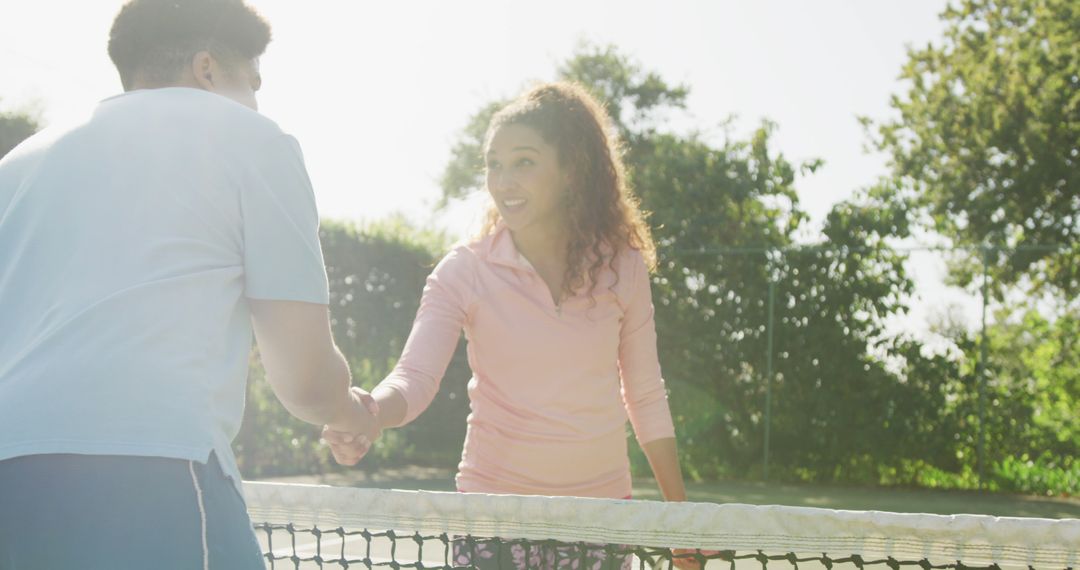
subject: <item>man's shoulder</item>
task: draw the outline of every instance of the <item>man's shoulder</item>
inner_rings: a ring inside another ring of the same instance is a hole
[[[53,124],[46,127],[28,137],[13,148],[7,154],[0,158],[0,172],[11,174],[37,162],[57,142],[73,131],[85,124],[85,120]]]
[[[180,132],[195,134],[201,131],[212,131],[216,139],[222,137],[249,143],[282,136],[284,132],[276,122],[254,110],[223,96],[198,89],[181,87],[170,87],[129,92],[102,102],[102,109],[117,108],[119,116],[136,117],[158,117],[162,120],[182,121],[187,128]]]

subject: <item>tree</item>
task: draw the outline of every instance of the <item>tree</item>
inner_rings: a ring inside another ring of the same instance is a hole
[[[933,228],[962,245],[992,245],[1018,249],[1017,253],[988,252],[986,258],[998,289],[1030,279],[1036,288],[1046,287],[1067,299],[1075,298],[1080,280],[1080,132],[1080,5],[1073,0],[962,0],[941,14],[947,28],[942,42],[911,50],[901,75],[908,91],[891,99],[898,116],[877,126],[876,146],[891,155],[894,172],[913,192],[917,202],[929,212]],[[959,283],[967,285],[980,270],[981,256],[973,254],[955,268]],[[1063,248],[1038,247],[1063,243]]]
[[[945,379],[941,386],[947,395],[937,425],[944,426],[950,436],[946,442],[938,441],[940,429],[918,443],[939,452],[921,462],[921,473],[913,473],[909,482],[938,487],[976,487],[1016,492],[1075,495],[1080,489],[1080,430],[1075,419],[1080,415],[1080,353],[1076,349],[1076,338],[1080,321],[1080,312],[1070,308],[1051,321],[1032,309],[1020,306],[1002,306],[987,331],[988,344],[984,401],[980,403],[980,374],[978,364],[982,360],[980,336],[960,326],[942,333],[952,339],[960,358],[940,356],[913,359],[903,374],[909,379]]]
[[[655,132],[655,124],[668,111],[684,108],[688,89],[683,86],[669,86],[655,73],[643,71],[638,64],[612,47],[599,47],[581,44],[577,53],[560,67],[557,73],[559,79],[578,82],[588,87],[600,100],[604,101],[621,137],[632,146]],[[482,189],[482,149],[487,128],[491,118],[508,100],[497,100],[489,103],[472,115],[451,152],[451,159],[444,171],[441,181],[444,206],[448,199],[462,197],[473,191]]]
[[[38,120],[26,112],[9,112],[0,114],[0,158],[2,158],[24,140],[38,131],[40,127]]]
[[[988,331],[989,348],[986,424],[986,461],[993,471],[989,476],[998,486],[1009,490],[1044,493],[1049,491],[1073,494],[1080,490],[1080,463],[1069,463],[1069,459],[1080,457],[1080,356],[1076,341],[1080,326],[1080,310],[1067,311],[1051,321],[1030,308],[1001,308],[995,323]],[[972,416],[976,413],[976,403],[969,398],[957,400],[958,414]],[[1049,480],[1041,483],[1022,477],[1010,477],[1008,471],[1029,462],[1027,472],[1014,475],[1035,475]],[[972,338],[964,344],[973,352],[977,346]],[[977,362],[973,353],[968,361]]]
[[[323,221],[320,234],[329,282],[333,336],[352,368],[353,383],[371,390],[393,368],[407,339],[426,278],[447,245],[443,236],[417,230],[401,220],[393,219],[361,228],[344,223]],[[333,469],[327,449],[318,445],[319,430],[292,417],[275,398],[266,381],[258,359],[253,356],[243,426],[233,446],[245,477],[306,473]],[[361,466],[372,469],[382,464],[407,462],[451,466],[457,463],[464,437],[467,406],[464,387],[470,375],[460,346],[434,402],[421,418],[402,429],[388,430]]]
[[[771,425],[777,471],[793,479],[853,479],[856,464],[869,464],[869,477],[876,481],[876,461],[889,461],[887,441],[913,441],[919,423],[896,418],[931,416],[904,408],[910,405],[933,406],[940,403],[937,393],[922,399],[909,395],[911,389],[869,352],[883,333],[882,319],[903,309],[902,295],[912,287],[903,272],[903,258],[888,247],[886,237],[907,235],[908,220],[889,186],[869,191],[860,199],[834,208],[822,243],[805,251],[793,245],[793,236],[808,217],[800,208],[794,185],[798,171],[813,172],[819,161],[795,166],[769,146],[776,126],[765,121],[746,142],[727,137],[719,146],[694,133],[682,135],[661,130],[664,118],[683,109],[689,89],[671,85],[611,47],[583,46],[557,70],[557,79],[578,81],[605,103],[624,144],[631,183],[641,198],[659,246],[659,267],[653,282],[662,363],[669,385],[687,471],[696,476],[759,474],[765,426],[769,291],[775,290],[774,411]],[[492,102],[470,118],[447,167],[443,188],[445,198],[458,196],[481,185],[481,150],[487,122],[501,102]]]
[[[391,219],[360,229],[344,224],[326,224],[321,232],[331,293],[332,326],[335,339],[351,365],[355,384],[370,390],[392,370],[403,349],[420,303],[421,294],[428,275],[450,245],[442,234],[418,230],[401,219]],[[465,435],[468,404],[466,385],[470,377],[463,342],[458,347],[433,402],[420,418],[401,429],[387,430],[371,459],[381,461],[457,465]],[[368,468],[376,463],[365,459]]]

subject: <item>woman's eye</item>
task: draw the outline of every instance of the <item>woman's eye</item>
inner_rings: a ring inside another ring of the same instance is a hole
[[[520,167],[531,166],[535,163],[531,159],[527,158],[523,158],[519,160],[518,161],[516,165],[516,166]]]

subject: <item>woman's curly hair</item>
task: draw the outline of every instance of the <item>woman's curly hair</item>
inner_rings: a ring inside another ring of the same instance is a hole
[[[513,124],[527,126],[537,131],[546,142],[556,148],[560,166],[569,174],[571,184],[565,202],[567,225],[571,238],[567,250],[567,270],[563,280],[563,293],[571,294],[589,283],[590,289],[596,284],[598,275],[605,263],[614,270],[614,259],[626,247],[639,250],[650,270],[655,269],[656,261],[655,245],[638,200],[627,183],[619,139],[611,129],[612,122],[604,108],[581,85],[565,82],[541,84],[529,90],[494,115],[489,126],[486,139],[489,145],[492,136],[500,127]],[[491,235],[501,218],[494,204],[488,213],[481,235]]]

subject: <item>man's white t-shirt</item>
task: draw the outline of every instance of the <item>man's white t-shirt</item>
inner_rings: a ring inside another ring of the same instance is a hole
[[[0,162],[0,460],[26,455],[56,453],[153,456],[205,461],[214,450],[230,477],[240,480],[230,445],[241,424],[252,332],[247,299],[289,300],[328,304],[328,287],[318,236],[318,215],[299,145],[271,120],[224,97],[196,89],[166,88],[131,92],[105,100],[86,121],[72,127],[48,129],[24,142]]]

